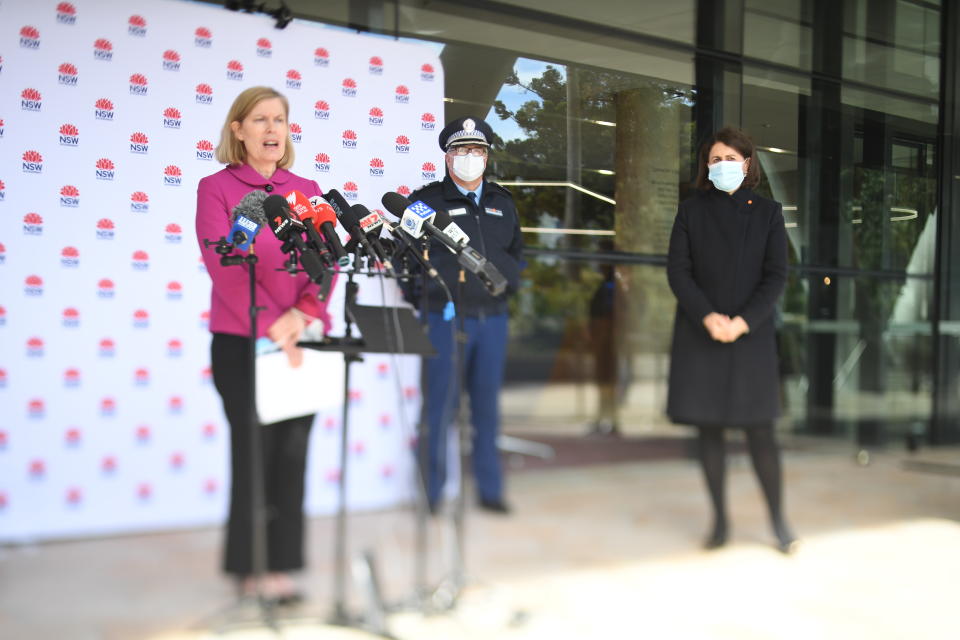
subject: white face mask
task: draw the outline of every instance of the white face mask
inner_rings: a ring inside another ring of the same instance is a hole
[[[738,189],[742,183],[745,177],[744,168],[744,162],[738,161],[720,161],[710,165],[708,172],[708,178],[718,190],[729,192]]]
[[[456,156],[453,158],[452,171],[457,177],[466,182],[471,182],[481,177],[485,169],[486,161],[485,157],[470,155],[464,156]]]

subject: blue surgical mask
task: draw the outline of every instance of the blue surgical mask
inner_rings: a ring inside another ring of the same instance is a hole
[[[739,188],[745,178],[744,167],[744,162],[740,161],[719,161],[709,166],[708,177],[717,189],[723,191],[728,192],[733,191]]]

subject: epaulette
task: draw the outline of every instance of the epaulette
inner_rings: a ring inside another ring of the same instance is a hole
[[[491,181],[487,181],[485,186],[491,187],[505,194],[512,199],[512,194],[510,190],[503,186],[498,183]]]

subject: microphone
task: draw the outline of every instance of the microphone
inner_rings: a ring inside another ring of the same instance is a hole
[[[417,238],[423,235],[424,230],[439,240],[457,256],[458,264],[477,276],[490,294],[496,296],[505,292],[508,282],[496,267],[477,251],[468,245],[461,245],[453,240],[445,233],[431,223],[438,217],[438,213],[421,201],[411,203],[409,199],[395,192],[387,192],[382,199],[383,204],[393,215],[402,216],[401,225],[404,231]],[[418,229],[420,235],[414,235]]]
[[[437,226],[441,229],[443,233],[457,244],[461,246],[467,245],[470,239],[468,235],[455,223],[446,211],[438,211],[436,215]]]
[[[229,240],[237,249],[246,251],[250,250],[252,244],[261,227],[267,222],[264,214],[263,201],[268,197],[264,191],[257,190],[247,193],[233,209],[231,213],[232,226],[228,236]]]
[[[349,210],[349,215],[357,220],[357,227],[360,243],[378,260],[382,263],[388,272],[393,270],[391,261],[386,257],[386,253],[379,241],[379,234],[383,224],[379,215],[369,211],[363,204],[356,204]]]
[[[294,247],[300,252],[300,261],[310,280],[318,284],[322,283],[326,275],[326,271],[321,259],[317,252],[307,247],[302,238],[302,234],[306,226],[292,215],[288,202],[284,197],[275,194],[267,197],[263,202],[263,207],[268,223],[275,235],[289,247]],[[284,252],[290,252],[288,247]]]
[[[430,278],[436,279],[443,284],[437,271],[430,262],[411,242],[406,233],[399,230],[399,225],[395,225],[380,214],[382,226],[387,229],[396,240],[400,247],[394,257],[396,258],[398,254],[404,251],[409,251],[426,272]]]
[[[332,266],[333,262],[324,239],[317,230],[317,213],[312,204],[302,192],[295,190],[287,194],[286,198],[291,210],[305,226],[307,235],[311,243],[325,263]]]
[[[309,201],[313,206],[316,213],[315,224],[323,233],[328,245],[336,256],[338,264],[342,267],[349,267],[350,261],[335,229],[338,214],[328,201],[324,198],[314,198]]]

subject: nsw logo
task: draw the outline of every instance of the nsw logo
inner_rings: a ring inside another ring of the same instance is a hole
[[[200,315],[200,320],[199,327],[206,330],[209,326],[209,320],[210,314],[209,310],[204,310]]]
[[[423,113],[421,117],[421,126],[423,130],[434,130],[436,122],[435,116],[431,113]]]
[[[61,2],[57,5],[56,12],[56,21],[61,24],[72,25],[76,23],[77,14],[75,6],[68,2]]]
[[[38,213],[32,212],[26,214],[23,219],[23,229],[24,235],[33,236],[39,236],[43,234],[43,218]]]
[[[178,223],[168,223],[165,228],[165,239],[168,244],[180,244],[182,240],[182,229]]]
[[[66,207],[75,208],[79,207],[80,202],[79,197],[80,193],[77,187],[73,185],[64,185],[60,191],[60,207]]]
[[[327,49],[322,47],[318,47],[314,53],[314,62],[315,66],[322,67],[328,67],[330,62],[330,58],[329,53]]]
[[[77,86],[78,82],[78,70],[76,66],[70,63],[63,62],[58,69],[58,80],[59,84],[67,86]]]
[[[183,288],[180,282],[176,281],[170,281],[166,287],[166,298],[171,301],[178,301],[182,299],[183,295]]]
[[[130,152],[136,154],[147,154],[149,151],[149,139],[147,135],[139,131],[134,133],[130,137]]]
[[[204,139],[198,141],[196,145],[196,158],[199,160],[212,161],[214,157],[214,147],[211,141]]]
[[[132,95],[144,96],[148,94],[148,80],[146,76],[140,73],[133,73],[129,79],[129,93]]]
[[[212,33],[210,29],[206,27],[199,27],[195,30],[194,39],[195,46],[202,48],[211,48],[213,43],[212,38]]]
[[[289,129],[292,142],[296,143],[298,144],[302,142],[302,130],[301,126],[297,123],[290,123]]]
[[[167,107],[163,113],[163,126],[166,128],[181,129],[182,117],[181,112],[177,109],[173,107]]]
[[[112,61],[113,53],[113,46],[110,40],[103,38],[98,38],[94,43],[93,54],[95,59],[103,61]]]
[[[168,341],[167,346],[167,353],[168,357],[178,358],[182,356],[183,350],[183,345],[181,340],[175,338]]]
[[[181,186],[182,178],[182,172],[180,168],[175,165],[168,165],[164,170],[164,184],[168,186]]]
[[[26,49],[37,50],[40,46],[40,31],[33,26],[27,25],[21,28],[19,33],[20,39],[20,47]]]
[[[25,111],[40,112],[42,107],[42,95],[37,89],[31,88],[25,88],[21,93],[21,109]]]
[[[104,98],[99,98],[95,104],[95,118],[101,120],[112,121],[114,118],[114,106],[111,100]]]
[[[330,106],[327,102],[322,100],[318,100],[315,104],[315,118],[323,120],[329,120],[330,114]]]
[[[39,297],[43,295],[44,285],[43,279],[38,275],[28,275],[24,281],[24,292],[29,297]]]
[[[266,38],[258,38],[256,45],[256,52],[259,57],[268,58],[272,57],[272,44],[270,40]]]
[[[115,236],[115,227],[113,221],[107,218],[101,218],[96,225],[96,238],[103,240],[113,240]]]
[[[38,152],[34,150],[26,150],[22,156],[22,167],[24,172],[38,174],[42,173],[42,164],[43,162],[42,155]]]
[[[244,66],[239,60],[230,60],[227,64],[226,77],[231,80],[243,81]]]
[[[372,75],[382,75],[384,70],[384,64],[382,58],[378,56],[374,56],[369,59],[368,71]]]
[[[116,348],[114,340],[109,338],[105,338],[100,340],[98,347],[98,350],[100,357],[111,358],[116,355]]]
[[[141,15],[131,15],[128,21],[128,34],[137,37],[145,37],[147,34],[147,22]]]
[[[0,119],[0,138],[1,140],[4,136],[5,124],[3,119],[1,117]]]
[[[7,378],[8,378],[6,370],[0,367],[0,389],[7,388]],[[0,432],[0,451],[6,446],[6,432]]]
[[[146,251],[140,250],[136,250],[132,255],[131,267],[136,271],[147,271],[149,268],[149,255]]]
[[[42,338],[34,336],[28,339],[26,345],[26,353],[27,357],[31,357],[40,358],[44,356],[45,345]]]
[[[136,329],[145,329],[149,327],[150,321],[149,312],[144,309],[138,309],[134,311],[132,319],[132,326]]]
[[[64,123],[59,130],[59,144],[63,146],[77,147],[79,144],[79,131],[77,127],[70,123]]]
[[[116,401],[111,397],[103,397],[100,402],[99,412],[102,417],[113,417],[116,413]]]
[[[371,177],[383,177],[385,174],[385,166],[383,160],[379,158],[375,157],[370,160],[369,165],[370,169],[369,169]]]
[[[45,401],[40,398],[36,398],[29,400],[27,408],[28,417],[32,419],[43,419],[45,416]]]
[[[384,112],[378,107],[374,107],[370,109],[368,116],[368,121],[370,125],[377,126],[382,126],[384,122]]]
[[[395,103],[408,104],[410,100],[410,93],[408,87],[404,85],[397,85],[395,92]]]
[[[347,77],[342,82],[342,95],[349,97],[356,97],[358,93],[358,87],[356,82],[354,79]]]
[[[397,187],[396,192],[406,197],[410,195],[411,191],[410,187],[406,185],[401,185]]]
[[[0,265],[1,265],[5,264],[6,256],[6,249],[4,244],[0,242]]]
[[[149,386],[150,380],[150,374],[147,368],[142,367],[136,369],[134,373],[134,386],[141,387],[145,387]]]
[[[301,89],[302,83],[302,78],[301,74],[298,70],[294,69],[289,69],[286,74],[286,84],[287,88],[297,90]]]
[[[424,162],[421,168],[421,179],[426,180],[432,181],[436,180],[436,166],[431,162]]]
[[[79,250],[75,247],[71,246],[67,246],[62,249],[61,254],[61,266],[65,268],[75,268],[79,266],[80,262]]]
[[[68,307],[62,313],[62,325],[67,328],[76,328],[80,326],[80,313],[76,308]]]
[[[435,72],[434,67],[430,64],[426,63],[421,66],[421,70],[420,77],[422,81],[426,81],[430,82],[434,81],[435,76]]]
[[[212,104],[213,100],[213,90],[210,84],[205,83],[201,83],[196,86],[195,93],[197,104]]]
[[[137,213],[145,213],[149,211],[149,197],[145,192],[139,191],[131,193],[130,202],[130,211]]]
[[[331,163],[331,159],[329,155],[325,153],[321,152],[315,156],[315,170],[319,172],[327,173],[330,171]]]
[[[96,179],[112,181],[115,176],[115,164],[108,158],[101,158],[96,161],[95,170]]]
[[[167,71],[179,72],[181,67],[181,55],[176,51],[168,48],[162,55],[162,68]]]
[[[356,183],[352,181],[349,181],[343,184],[344,197],[348,200],[356,200],[358,196],[358,187]]]
[[[356,132],[352,130],[348,129],[343,132],[342,137],[342,143],[344,148],[351,149],[356,149],[358,141]]]
[[[73,448],[79,447],[82,443],[82,430],[76,427],[71,427],[66,430],[64,437],[66,446]],[[75,386],[79,386],[79,377],[77,381]],[[72,372],[77,370],[68,370]],[[77,371],[78,377],[80,373]]]
[[[171,396],[168,401],[168,413],[172,415],[178,415],[182,414],[184,406],[184,402],[181,396]]]
[[[401,153],[405,154],[410,152],[411,140],[405,135],[399,135],[395,140],[395,150],[397,153]]]

